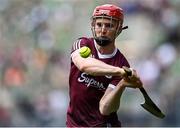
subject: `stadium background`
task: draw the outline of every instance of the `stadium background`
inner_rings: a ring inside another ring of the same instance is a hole
[[[79,37],[84,36],[91,36],[90,23],[90,18],[95,6],[107,3],[112,3],[118,5],[124,9],[125,13],[125,18],[124,25],[128,25],[129,29],[123,31],[117,40],[116,44],[126,56],[130,62],[132,67],[136,69],[142,78],[144,85],[150,96],[166,115],[163,120],[156,118],[144,110],[140,105],[144,100],[139,90],[127,89],[123,95],[121,107],[118,112],[119,117],[122,122],[123,126],[180,126],[180,100],[178,99],[180,95],[180,33],[180,19],[179,15],[180,7],[180,0],[0,0],[0,91],[0,126],[65,126],[65,119],[66,111],[69,99],[68,94],[68,78],[70,58],[70,51],[72,43]]]

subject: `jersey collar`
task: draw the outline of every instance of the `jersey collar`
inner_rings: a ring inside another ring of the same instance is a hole
[[[98,49],[97,46],[97,44],[95,40],[94,39],[94,43],[97,53],[98,53],[98,57],[101,59],[112,58],[114,55],[115,57],[115,55],[117,52],[117,48],[114,49],[113,53],[109,54],[101,54]]]

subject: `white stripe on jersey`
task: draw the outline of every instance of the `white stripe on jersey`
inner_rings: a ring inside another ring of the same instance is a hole
[[[80,48],[80,44],[81,40],[82,39],[78,40],[75,42],[74,42],[73,46],[73,50],[76,50]]]
[[[78,48],[79,39],[76,44],[76,51]]]
[[[78,40],[74,42],[73,46],[73,50],[76,50],[76,45],[78,41]]]
[[[78,45],[79,43],[78,48],[79,49],[80,48],[80,44],[81,40],[80,38]]]
[[[75,48],[75,44],[77,41],[73,43],[73,49],[72,50],[76,49]]]

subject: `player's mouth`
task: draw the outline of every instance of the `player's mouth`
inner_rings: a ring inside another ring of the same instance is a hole
[[[98,45],[102,46],[106,46],[112,42],[110,38],[103,36],[99,37],[95,37],[95,39]]]

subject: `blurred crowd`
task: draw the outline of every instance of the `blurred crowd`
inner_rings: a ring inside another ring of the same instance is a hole
[[[123,95],[121,107],[118,112],[121,121],[124,126],[180,126],[180,111],[178,108],[180,101],[178,100],[180,89],[178,88],[180,84],[179,74],[180,70],[180,18],[178,13],[180,9],[180,0],[102,0],[98,1],[78,0],[0,0],[0,126],[65,126],[66,115],[66,111],[69,99],[68,94],[68,77],[70,62],[70,51],[72,43],[80,36],[91,36],[90,23],[90,18],[94,7],[101,4],[110,3],[118,5],[124,9],[125,13],[125,19],[124,24],[129,26],[129,29],[123,32],[117,39],[116,43],[118,47],[128,59],[132,67],[136,69],[140,76],[148,93],[155,103],[159,106],[166,116],[164,119],[159,119],[151,115],[140,107],[140,102],[145,101],[138,90],[131,89],[127,89]]]

